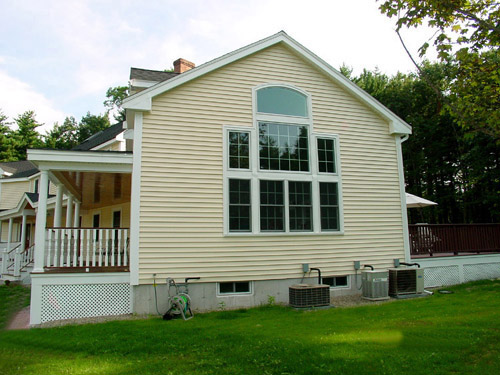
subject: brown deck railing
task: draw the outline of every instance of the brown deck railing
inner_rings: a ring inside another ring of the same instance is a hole
[[[409,226],[410,249],[411,255],[420,256],[432,256],[435,254],[452,254],[457,255],[465,253],[483,253],[500,252],[500,224],[418,224]]]

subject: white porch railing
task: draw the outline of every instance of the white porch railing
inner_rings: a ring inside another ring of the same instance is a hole
[[[21,253],[20,256],[20,260],[19,269],[22,270],[33,263],[34,261],[34,251],[35,245],[33,244],[28,248]]]
[[[21,245],[22,244],[18,242],[14,243],[10,243],[10,248],[6,246],[3,248],[2,253],[2,262],[1,273],[4,274],[9,274],[13,269],[15,261],[15,257],[17,252]]]
[[[45,267],[54,268],[123,267],[128,267],[129,263],[129,240],[128,236],[129,232],[129,228],[48,228],[46,233],[45,262]]]

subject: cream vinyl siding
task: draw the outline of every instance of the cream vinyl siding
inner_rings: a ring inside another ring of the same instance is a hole
[[[395,138],[389,135],[389,124],[325,75],[281,45],[276,45],[176,88],[153,99],[152,111],[143,115],[139,273],[140,283],[152,283],[152,276],[181,278],[199,275],[204,282],[296,278],[302,277],[302,263],[309,263],[311,267],[320,267],[325,276],[353,274],[353,260],[379,267],[391,267],[393,258],[404,258],[402,223]],[[340,144],[345,235],[271,235],[223,236],[223,144],[223,125],[254,127],[252,111],[252,87],[266,83],[286,83],[307,91],[312,97],[313,132],[339,134]]]
[[[89,209],[79,215],[82,216],[82,227],[93,227],[93,214],[100,214],[100,226],[108,228],[112,227],[113,221],[113,212],[121,210],[121,228],[130,228],[130,203],[124,203],[115,205],[101,207],[97,209]]]
[[[30,191],[30,181],[22,181],[10,182],[2,181],[1,184],[0,209],[8,209],[15,208],[18,204],[24,193]]]

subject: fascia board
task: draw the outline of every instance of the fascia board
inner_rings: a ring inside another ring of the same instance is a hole
[[[131,81],[130,79],[130,85],[134,87],[143,87],[147,88],[152,86],[158,83],[158,81],[153,81],[136,79],[132,79]]]
[[[125,173],[131,173],[132,170],[133,158],[132,154],[117,154],[108,151],[98,152],[58,151],[56,150],[28,150],[28,160],[32,161],[41,170],[63,170],[86,171],[102,172]]]
[[[286,34],[282,31],[267,38],[236,50],[197,67],[142,91],[125,99],[121,106],[126,109],[131,109],[139,111],[147,111],[151,109],[152,98],[185,83],[226,65],[280,42],[285,40]]]
[[[10,178],[0,179],[0,183],[18,182],[29,181],[31,180],[31,175],[30,177],[12,178]]]
[[[286,44],[294,50],[326,73],[344,88],[356,96],[390,122],[390,133],[411,134],[411,126],[405,122],[370,95],[363,90],[322,59],[293,39],[287,36]]]
[[[133,158],[132,154],[115,154],[109,151],[97,152],[60,151],[56,150],[41,150],[31,149],[27,151],[29,160],[33,162],[48,162],[83,163],[128,164],[132,164]]]
[[[360,88],[323,60],[282,31],[269,37],[244,47],[206,63],[159,84],[153,86],[125,99],[122,106],[127,109],[142,111],[150,111],[152,107],[152,98],[187,82],[240,59],[276,44],[282,42],[290,48],[323,71],[332,78],[349,92],[353,94],[391,123],[390,124],[389,134],[411,134],[411,126],[405,122],[366,92]]]

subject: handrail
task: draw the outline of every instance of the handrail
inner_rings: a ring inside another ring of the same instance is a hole
[[[21,243],[19,243],[19,244],[8,252],[8,254],[9,254],[16,250],[17,249],[21,246]]]
[[[129,230],[131,228],[127,227],[49,227],[45,228],[48,230],[61,229],[74,229],[72,230],[86,229],[84,230],[90,229],[101,230],[99,229],[106,230],[116,230],[125,229]]]
[[[23,263],[20,267],[20,272],[33,262],[33,251],[31,259],[22,259],[24,264]],[[24,255],[27,254],[29,255],[30,250],[34,249],[35,245],[36,244],[32,244],[32,245],[25,249],[22,254]]]

